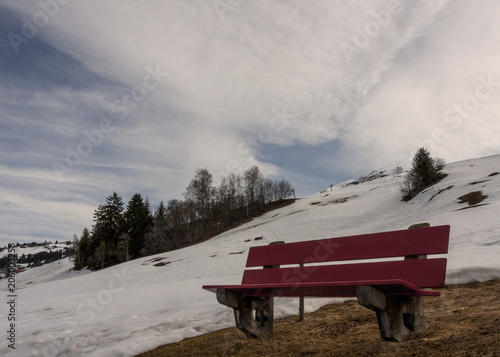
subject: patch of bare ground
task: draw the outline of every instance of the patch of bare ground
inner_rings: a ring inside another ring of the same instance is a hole
[[[458,198],[460,204],[461,203],[468,203],[470,207],[471,206],[479,204],[481,202],[489,196],[483,195],[482,191],[474,191],[476,192],[471,192]]]
[[[470,185],[474,185],[487,182],[491,180],[483,180],[481,181],[475,181],[468,184]]]
[[[161,263],[157,263],[152,266],[159,267],[165,266],[167,265],[171,263],[172,262],[159,262]]]
[[[164,257],[158,257],[156,258],[150,259],[141,264],[142,265],[149,265],[148,262],[151,262],[156,263],[162,260],[167,259]],[[158,266],[159,265],[155,264],[154,266]]]
[[[485,282],[462,285],[451,285],[441,290],[442,297],[424,297],[427,329],[409,341],[402,343],[387,342],[380,338],[375,313],[359,305],[354,301],[326,306],[313,313],[307,314],[304,321],[299,322],[297,317],[290,317],[275,321],[274,336],[258,340],[247,338],[235,328],[226,329],[166,345],[140,355],[141,357],[186,356],[365,356],[500,356],[500,279]]]
[[[316,201],[309,204],[311,205],[315,205],[324,206],[332,204],[341,204],[346,202],[352,199],[358,198],[360,196],[356,195],[352,195],[354,196],[341,197],[333,198],[323,202],[319,201]]]
[[[299,211],[295,211],[288,214],[288,216],[299,213],[304,211],[306,210],[297,210]]]

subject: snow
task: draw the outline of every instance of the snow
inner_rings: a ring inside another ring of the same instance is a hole
[[[38,284],[70,278],[89,273],[91,272],[85,269],[80,271],[76,271],[72,270],[74,264],[70,258],[66,258],[38,267],[32,268],[16,276],[16,289],[22,289],[27,287],[31,284]]]
[[[352,185],[345,183],[330,187],[318,194],[298,200],[294,204],[266,214],[248,223],[200,244],[176,251],[143,258],[96,272],[71,272],[71,262],[67,259],[21,273],[17,277],[16,351],[11,351],[4,342],[0,348],[0,354],[7,356],[132,356],[158,346],[234,325],[232,310],[217,303],[215,295],[200,288],[206,284],[240,284],[248,251],[251,246],[265,245],[278,239],[289,242],[404,229],[415,223],[428,222],[433,226],[449,224],[451,228],[450,248],[448,253],[447,285],[500,278],[500,224],[498,218],[500,210],[500,175],[489,175],[500,170],[500,155],[449,164],[442,170],[449,175],[438,184],[421,193],[410,202],[401,202],[399,189],[405,174],[392,170],[378,170],[363,177],[370,178]],[[298,304],[297,299],[277,299],[275,309],[276,318],[297,314]],[[481,191],[488,196],[481,206],[462,210],[468,203],[459,204],[457,198],[472,191]],[[306,299],[306,311],[311,311],[338,299]],[[4,279],[0,284],[2,295],[7,299],[7,283]],[[3,302],[0,306],[0,316],[6,316],[8,305]],[[7,318],[1,318],[1,331],[7,331]]]
[[[52,244],[42,245],[38,245],[31,247],[28,246],[24,247],[17,247],[16,252],[19,256],[32,254],[33,255],[43,252],[60,251],[60,250],[64,251],[67,248],[71,248],[65,243],[61,243],[55,244],[56,243]],[[5,248],[4,250],[0,252],[0,258],[1,258],[9,254],[7,249],[8,241],[4,245],[0,245],[0,247]],[[3,243],[5,241],[0,241]]]

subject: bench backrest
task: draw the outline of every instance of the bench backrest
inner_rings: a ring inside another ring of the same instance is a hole
[[[432,254],[444,254],[448,252],[450,225],[387,232],[353,236],[256,247],[250,247],[246,267],[272,267],[276,269],[251,269],[244,272],[242,284],[263,284],[291,282],[295,279],[304,282],[345,281],[388,279],[403,279],[421,288],[431,287],[435,288],[444,286],[446,259],[427,259],[403,260],[371,263],[339,264],[313,266],[309,263],[318,263],[383,258],[405,257],[409,259],[419,256],[424,256]],[[304,267],[295,267],[277,268],[278,265],[306,264]]]
[[[368,259],[410,256],[434,254],[444,254],[448,252],[448,245],[450,225],[376,233],[346,237],[325,239],[256,247],[250,247],[246,267],[251,267],[308,263],[313,263]]]

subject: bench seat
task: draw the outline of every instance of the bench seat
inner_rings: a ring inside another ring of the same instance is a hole
[[[357,286],[373,286],[389,295],[424,296],[440,296],[440,292],[436,291],[423,290],[408,282],[400,279],[393,279],[391,280],[370,280],[348,281],[339,282],[303,283],[295,284],[291,283],[273,284],[256,284],[234,285],[206,285],[203,289],[216,293],[217,289],[226,289],[241,294],[242,296],[265,297],[356,297]]]

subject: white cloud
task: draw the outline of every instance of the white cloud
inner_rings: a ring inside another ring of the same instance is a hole
[[[305,186],[303,165],[325,166],[324,182],[332,183],[327,175],[340,171],[355,175],[378,167],[402,164],[419,146],[429,144],[434,154],[450,161],[497,152],[499,87],[468,116],[448,123],[443,118],[444,112],[475,94],[479,76],[500,81],[497,39],[499,7],[493,0],[479,4],[467,2],[358,1],[354,2],[328,1],[243,1],[221,15],[211,1],[94,1],[63,4],[35,37],[19,47],[19,56],[38,40],[43,40],[58,51],[75,59],[88,69],[80,74],[93,73],[105,79],[103,84],[90,79],[84,89],[69,82],[50,88],[31,88],[25,101],[26,88],[22,86],[2,89],[2,107],[25,104],[24,123],[43,122],[45,127],[22,129],[14,124],[13,114],[6,109],[0,113],[9,125],[9,133],[15,136],[25,133],[24,146],[32,148],[33,155],[24,155],[28,150],[11,153],[9,163],[33,165],[44,175],[53,175],[50,164],[55,160],[64,161],[68,146],[74,149],[84,138],[82,131],[96,129],[103,117],[110,118],[115,128],[64,180],[68,196],[84,182],[93,182],[92,188],[109,195],[111,190],[147,193],[153,201],[179,197],[197,168],[206,167],[215,174],[259,164],[267,175],[286,175],[293,182],[294,176]],[[279,158],[269,159],[266,154],[275,145],[288,147],[291,156],[303,147],[334,148],[335,152],[315,151],[311,158],[283,167]],[[126,99],[142,86],[151,69],[169,74],[159,78],[157,87],[147,91],[143,100],[132,102],[127,119],[118,120],[117,103],[123,108]],[[38,2],[4,1],[29,19],[41,9]],[[21,34],[22,20],[14,32]],[[18,169],[8,166],[9,173]]]
[[[349,64],[340,48],[341,43],[352,43],[359,29],[366,32],[365,28],[375,21],[373,12],[387,12],[387,2],[381,1],[370,5],[320,2],[314,4],[265,2],[248,2],[236,7],[232,13],[240,13],[233,21],[221,21],[211,3],[203,2],[126,2],[97,2],[73,3],[66,5],[47,27],[47,40],[62,50],[76,55],[85,64],[102,75],[134,85],[140,81],[146,66],[159,66],[171,74],[162,89],[169,92],[174,91],[182,107],[200,120],[257,131],[266,126],[273,109],[288,105],[301,116],[287,131],[291,141],[316,144],[336,138],[339,134],[335,121],[343,125],[347,117],[365,103],[367,94],[389,67],[395,53],[421,29],[436,10],[434,5],[412,9],[404,3],[400,4],[398,10],[374,38],[369,37],[369,45],[357,51]]]
[[[382,83],[376,87],[370,100],[361,110],[352,125],[352,134],[359,144],[356,149],[364,152],[365,161],[383,165],[383,161],[408,165],[408,158],[421,146],[426,146],[436,155],[451,161],[498,153],[498,145],[490,139],[498,135],[498,113],[500,109],[500,72],[495,64],[500,60],[500,50],[493,44],[497,36],[490,26],[498,26],[492,19],[499,10],[491,3],[481,7],[467,3],[449,5],[436,19],[432,25],[402,51]],[[489,79],[498,83],[491,94],[485,89],[480,89],[488,99],[475,99],[476,88]],[[465,113],[469,118],[464,118],[454,110],[455,105],[463,106],[468,97],[471,101],[468,106],[476,109]]]

